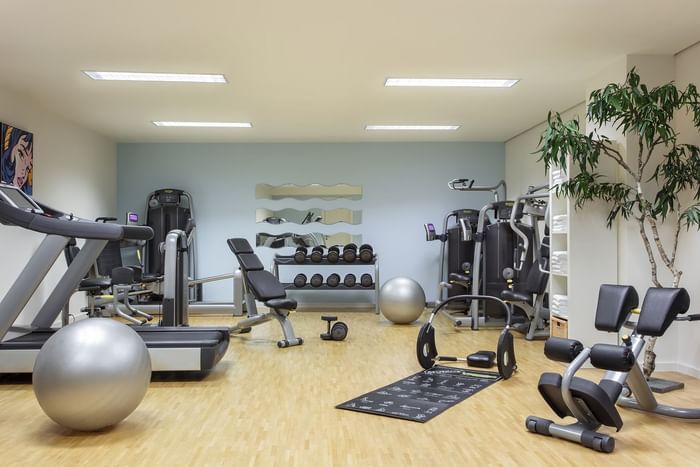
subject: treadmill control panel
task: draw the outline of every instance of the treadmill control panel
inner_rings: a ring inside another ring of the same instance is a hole
[[[30,197],[18,188],[12,185],[5,183],[0,183],[0,201],[15,208],[38,214],[43,214],[44,212]]]

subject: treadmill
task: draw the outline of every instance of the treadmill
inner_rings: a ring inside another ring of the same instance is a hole
[[[0,373],[31,373],[38,352],[49,337],[58,330],[51,327],[60,315],[61,311],[109,241],[130,240],[149,240],[153,235],[152,228],[145,226],[131,226],[93,222],[51,208],[36,201],[12,185],[0,182],[0,223],[47,234],[41,243],[0,303]],[[150,352],[153,372],[178,372],[182,371],[203,372],[210,370],[222,359],[229,345],[229,327],[175,327],[131,326],[143,339]],[[73,238],[86,240],[83,246],[28,326],[12,326],[69,242]]]

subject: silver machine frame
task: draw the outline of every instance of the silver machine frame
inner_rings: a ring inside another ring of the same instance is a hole
[[[516,221],[517,207],[523,203],[523,215],[529,215],[533,231],[534,255],[535,261],[531,267],[537,266],[541,272],[547,274],[549,282],[549,270],[543,266],[540,246],[542,242],[539,229],[539,223],[543,221],[546,226],[549,221],[549,203],[542,204],[535,201],[549,199],[549,185],[545,184],[540,186],[529,188],[526,194],[520,195],[515,199],[509,222],[512,229],[523,243],[520,257],[515,259],[514,270],[522,271],[530,245],[530,239],[519,227]],[[548,338],[550,334],[549,328],[546,322],[549,315],[549,309],[544,307],[545,293],[535,295],[533,305],[522,302],[513,303],[505,300],[512,309],[514,305],[520,308],[528,315],[530,321],[523,326],[513,325],[513,329],[524,333],[527,340],[542,339]]]
[[[188,313],[207,313],[230,314],[234,316],[242,316],[245,311],[243,292],[243,282],[240,270],[229,273],[201,278],[197,278],[196,243],[196,233],[197,227],[196,222],[188,234],[183,231],[176,229],[167,233],[165,240],[161,246],[161,250],[165,256],[165,260],[162,283],[158,282],[147,286],[157,293],[163,293],[163,308],[165,312],[165,299],[176,300],[175,310],[176,322],[181,320],[185,325],[188,321]],[[196,301],[195,287],[202,284],[229,279],[233,279],[233,295],[231,303],[225,303]],[[187,199],[187,203],[192,219],[196,219],[193,197],[188,191],[178,190]],[[184,276],[175,267],[173,261],[181,261],[176,254],[184,248],[185,252],[185,259],[183,265],[187,264],[187,268],[183,268]],[[139,305],[140,310],[151,313],[158,313],[161,308],[161,304],[152,304],[144,303]],[[146,214],[150,206],[148,202],[156,195],[157,190],[150,193],[147,198]],[[178,290],[184,291],[185,303],[181,304],[178,296]]]

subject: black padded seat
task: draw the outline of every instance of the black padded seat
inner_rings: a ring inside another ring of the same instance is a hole
[[[271,273],[265,270],[255,270],[246,273],[248,283],[255,297],[261,301],[266,302],[272,299],[279,299],[286,298],[286,293],[284,288],[277,278]]]
[[[253,248],[247,240],[243,238],[231,238],[226,241],[234,255],[238,255],[246,253],[250,254],[254,253]]]
[[[514,302],[524,302],[532,305],[533,299],[532,294],[514,291],[509,289],[501,291],[500,297],[502,300]]]
[[[297,305],[297,301],[293,299],[289,298],[274,298],[276,299],[271,299],[264,302],[265,306],[276,309],[288,310],[292,310],[296,309]]]
[[[623,386],[619,383],[615,381],[606,379],[602,379],[598,384],[601,389],[607,394],[610,400],[616,402],[620,395],[622,391]]]
[[[102,290],[110,288],[112,285],[112,280],[108,277],[104,278],[100,277],[101,278],[88,278],[81,280],[78,290],[85,292],[98,292]]]
[[[450,273],[449,276],[449,280],[454,281],[469,282],[471,281],[471,277],[464,275],[456,273]]]
[[[259,271],[265,269],[262,263],[256,255],[251,253],[243,253],[236,256],[240,266],[245,272],[252,271]]]
[[[641,309],[636,328],[636,332],[641,335],[655,337],[662,336],[675,319],[677,315],[686,313],[690,305],[690,298],[685,288],[649,288],[646,294]]]
[[[157,276],[153,275],[142,275],[140,278],[139,282],[144,283],[150,283],[159,281],[161,279]]]
[[[598,300],[595,318],[595,328],[601,331],[619,332],[632,310],[638,306],[638,296],[636,290],[631,286],[607,284],[601,284],[599,291]]]
[[[618,383],[618,387],[604,382],[599,385],[583,378],[573,377],[570,388],[573,397],[582,401],[598,422],[606,426],[615,427],[618,432],[623,424],[620,415],[614,405],[622,388]],[[573,415],[564,402],[561,390],[562,376],[556,373],[542,373],[538,385],[539,392],[555,413],[562,418]]]

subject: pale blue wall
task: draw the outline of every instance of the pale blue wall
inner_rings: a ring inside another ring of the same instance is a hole
[[[362,143],[328,144],[118,144],[118,208],[121,216],[128,211],[144,212],[147,195],[155,189],[170,187],[184,189],[192,194],[195,202],[198,242],[198,272],[201,277],[232,271],[234,259],[225,242],[228,237],[243,236],[253,243],[258,229],[275,233],[290,231],[304,234],[310,227],[291,224],[273,226],[255,223],[255,208],[260,207],[294,207],[300,209],[311,207],[349,207],[362,210],[363,224],[354,226],[310,224],[315,232],[334,233],[342,230],[363,235],[363,241],[372,244],[379,255],[382,281],[401,275],[412,277],[422,284],[429,300],[435,300],[438,265],[439,243],[426,243],[422,226],[426,221],[440,225],[446,211],[466,207],[479,207],[492,199],[489,194],[451,192],[446,185],[448,180],[459,177],[475,178],[482,184],[492,184],[505,177],[505,145],[500,143]],[[336,200],[332,201],[255,200],[255,183],[283,184],[338,183],[361,184],[365,192],[361,201]],[[231,286],[226,283],[208,285],[205,290],[206,300],[231,300]],[[274,251],[260,247],[257,252],[265,264],[270,264]]]

